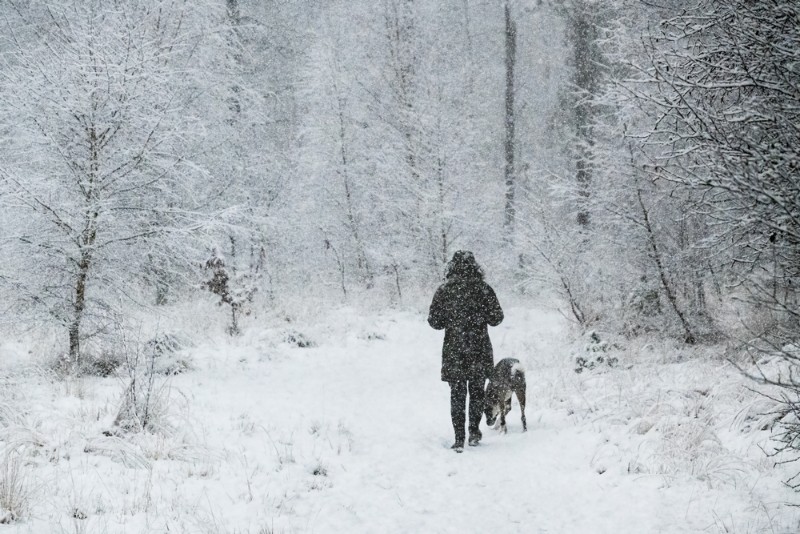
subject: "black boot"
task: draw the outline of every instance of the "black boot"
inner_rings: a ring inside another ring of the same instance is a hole
[[[468,444],[471,446],[477,446],[482,438],[482,433],[477,429],[470,429]]]

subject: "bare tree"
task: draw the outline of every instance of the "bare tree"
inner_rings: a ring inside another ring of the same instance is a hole
[[[516,212],[515,199],[516,178],[515,159],[516,142],[515,137],[515,125],[516,121],[515,108],[515,79],[517,36],[517,29],[508,2],[504,2],[504,8],[505,78],[505,92],[504,149],[505,165],[504,169],[505,189],[505,197],[504,220],[506,239],[511,243],[513,239]]]
[[[141,245],[172,230],[192,226],[191,206],[186,203],[184,178],[196,171],[187,163],[193,144],[182,135],[191,128],[193,117],[182,114],[193,94],[184,80],[204,33],[197,25],[199,4],[191,2],[132,2],[111,6],[104,2],[8,2],[2,32],[4,49],[0,113],[13,138],[0,172],[4,207],[17,215],[9,243],[29,267],[19,270],[26,275],[12,281],[23,300],[41,305],[67,329],[69,358],[79,360],[87,313],[102,313],[109,303],[101,295],[114,286],[116,295],[132,295],[126,281],[142,273],[147,250]]]
[[[572,148],[578,207],[576,221],[584,229],[590,225],[590,215],[589,210],[593,173],[592,150],[594,142],[594,130],[596,98],[599,94],[604,60],[600,43],[601,37],[600,26],[608,15],[609,7],[585,0],[570,0],[559,7],[567,22],[567,37],[572,48],[570,85],[565,94],[565,104],[571,112],[571,124],[574,144]]]
[[[727,261],[726,272],[732,282],[725,295],[744,298],[767,326],[761,329],[745,324],[749,336],[740,340],[756,354],[770,353],[788,361],[791,371],[783,376],[764,374],[758,378],[784,389],[787,408],[796,413],[800,398],[800,387],[796,378],[800,359],[795,348],[800,340],[800,317],[797,312],[800,271],[800,183],[797,179],[800,154],[800,74],[796,67],[800,54],[800,5],[786,1],[702,0],[695,8],[675,10],[645,42],[646,60],[642,62],[638,77],[626,85],[630,95],[649,116],[640,133],[641,152],[647,155],[647,170],[690,194],[695,212],[702,215],[707,225],[706,247]],[[797,449],[798,427],[791,425],[783,435],[787,448]]]

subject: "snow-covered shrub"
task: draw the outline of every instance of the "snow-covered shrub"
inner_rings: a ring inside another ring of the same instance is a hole
[[[145,343],[147,349],[158,355],[162,355],[168,353],[173,353],[184,348],[185,344],[176,334],[158,334]]]
[[[144,431],[155,432],[161,429],[167,412],[168,390],[162,385],[157,386],[145,376],[143,380],[133,379],[124,391],[120,408],[114,422],[116,427],[125,432],[140,432]]]
[[[618,363],[620,359],[613,353],[621,347],[615,344],[609,344],[607,340],[602,340],[596,331],[590,331],[588,334],[589,339],[584,348],[583,353],[576,355],[574,371],[577,373],[581,373],[585,370],[589,371],[603,365],[610,367],[615,367]]]
[[[743,433],[773,430],[778,423],[787,415],[783,408],[783,404],[776,400],[763,395],[759,395],[741,409],[736,415],[733,421],[732,426]]]
[[[771,428],[775,449],[773,456],[778,457],[779,463],[791,463],[800,461],[800,376],[800,345],[789,343],[764,357],[765,349],[751,349],[750,353],[755,371],[746,372],[750,377],[772,389],[762,392],[766,400],[771,403],[769,412],[762,415],[767,419],[763,426]],[[785,481],[792,488],[800,492],[800,471]]]
[[[31,488],[30,481],[26,472],[21,454],[14,450],[6,450],[0,461],[0,524],[7,524],[15,522],[21,519],[29,512],[31,495]]]
[[[677,477],[690,476],[707,484],[709,488],[725,485],[735,486],[751,475],[754,467],[749,461],[730,448],[734,444],[721,435],[729,426],[720,422],[720,408],[731,400],[737,399],[741,392],[737,389],[730,391],[691,389],[680,389],[655,391],[648,395],[637,396],[636,402],[644,408],[644,417],[632,420],[628,427],[628,433],[641,436],[641,441],[636,440],[629,469],[634,472],[642,472]]]
[[[185,373],[193,369],[193,365],[192,360],[188,357],[175,354],[169,354],[158,359],[154,371],[159,374],[168,376],[172,376]]]
[[[316,343],[312,340],[302,333],[294,330],[289,330],[284,333],[283,340],[284,342],[296,347],[301,348],[308,348],[315,347]]]
[[[166,422],[166,415],[168,410],[169,388],[166,379],[157,372],[157,361],[160,355],[153,347],[145,345],[145,353],[136,346],[127,348],[125,369],[128,382],[123,394],[120,408],[113,425],[124,432],[156,432],[164,429]]]
[[[193,368],[192,360],[188,354],[182,353],[187,344],[178,336],[174,334],[158,334],[145,344],[145,353],[152,353],[154,360],[154,372],[160,374],[169,376],[181,374],[190,370]]]
[[[630,337],[649,333],[662,331],[665,319],[658,287],[648,282],[647,276],[642,276],[636,286],[631,291],[623,303],[621,317],[621,329],[624,334]]]
[[[81,363],[81,367],[78,371],[78,374],[84,376],[93,376],[106,377],[113,376],[124,362],[124,357],[120,354],[116,352],[109,350],[94,354],[85,354]]]
[[[241,332],[239,326],[239,319],[241,314],[250,315],[250,310],[248,306],[252,301],[257,289],[258,270],[251,269],[242,273],[228,268],[225,258],[216,247],[204,265],[205,270],[210,271],[212,277],[201,285],[219,298],[218,306],[229,305],[231,316],[230,323],[227,329],[228,334],[232,336],[237,335]]]

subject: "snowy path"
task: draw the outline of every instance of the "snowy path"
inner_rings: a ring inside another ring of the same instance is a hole
[[[529,432],[522,433],[516,403],[509,417],[509,433],[503,436],[484,426],[484,443],[459,455],[447,449],[452,442],[447,385],[439,381],[439,350],[442,334],[429,329],[421,316],[384,323],[386,340],[364,341],[353,335],[338,346],[293,350],[292,358],[248,364],[247,381],[209,383],[218,388],[208,409],[224,420],[239,415],[264,433],[255,432],[240,445],[299,465],[306,475],[322,466],[326,472],[321,486],[312,481],[309,492],[285,492],[287,517],[271,518],[277,524],[289,523],[309,532],[459,532],[624,533],[691,532],[695,530],[674,523],[691,508],[692,496],[661,491],[658,477],[601,475],[590,465],[602,435],[570,423],[569,418],[541,404],[544,393],[537,378],[554,370],[539,366],[537,355],[512,354],[528,364]],[[526,346],[535,352],[556,351],[564,334],[560,318],[552,313],[515,318],[513,312],[505,323],[491,332],[495,345],[496,360],[508,354],[507,335],[535,324],[534,343]],[[275,492],[275,483],[267,477],[260,491]],[[542,358],[546,362],[564,361],[558,358]],[[323,438],[309,443],[310,434]]]
[[[517,406],[511,411],[507,436],[484,427],[484,442],[457,455],[450,450],[449,388],[438,379],[442,333],[429,329],[422,314],[395,313],[369,318],[351,310],[304,324],[280,323],[252,328],[240,339],[223,338],[210,324],[207,342],[187,350],[196,363],[191,371],[170,379],[172,390],[163,432],[108,439],[102,433],[112,425],[124,382],[113,378],[60,382],[34,372],[13,377],[4,396],[22,409],[8,435],[31,445],[23,468],[31,491],[29,517],[6,528],[13,533],[143,534],[173,532],[189,534],[486,533],[611,534],[748,533],[795,534],[800,523],[800,512],[781,505],[792,498],[780,484],[781,477],[758,447],[769,437],[757,431],[745,431],[747,409],[758,407],[742,393],[741,376],[706,357],[676,357],[674,348],[662,347],[662,353],[636,345],[625,352],[631,364],[579,375],[573,372],[571,351],[576,350],[562,318],[554,312],[511,307],[503,324],[491,330],[496,359],[512,355],[522,361],[528,372],[528,433],[522,433]],[[314,348],[297,348],[283,341],[294,328],[318,343]]]

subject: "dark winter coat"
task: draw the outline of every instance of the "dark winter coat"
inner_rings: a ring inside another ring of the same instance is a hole
[[[469,277],[453,276],[437,289],[432,302],[428,319],[429,325],[435,329],[446,329],[442,353],[442,364],[441,377],[442,381],[476,380],[488,378],[493,369],[493,350],[486,325],[497,326],[504,318],[503,312],[493,289],[479,277]]]

